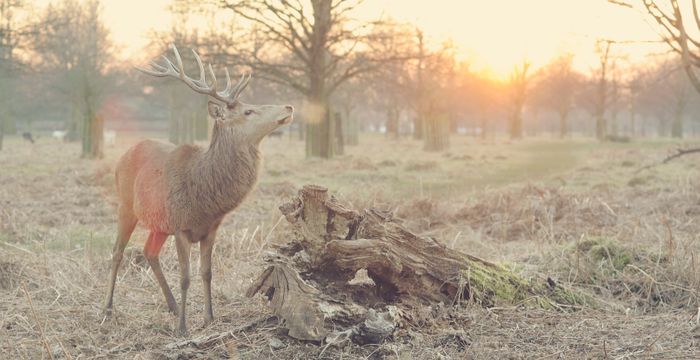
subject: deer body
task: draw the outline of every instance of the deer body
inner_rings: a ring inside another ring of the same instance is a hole
[[[111,313],[116,276],[126,246],[137,223],[151,230],[143,251],[162,290],[170,311],[179,315],[178,333],[186,334],[185,312],[187,291],[190,283],[190,248],[193,243],[200,243],[200,272],[203,282],[205,305],[205,325],[213,320],[211,300],[211,258],[217,230],[224,216],[239,206],[254,187],[257,180],[260,163],[259,143],[265,136],[291,121],[293,113],[292,106],[252,105],[239,102],[238,97],[250,78],[242,77],[235,87],[231,88],[227,73],[227,86],[223,92],[216,91],[216,79],[209,85],[204,74],[204,68],[198,55],[194,54],[200,69],[200,80],[194,80],[186,76],[177,49],[173,46],[179,70],[166,58],[166,66],[153,65],[157,71],[141,70],[155,76],[170,76],[182,80],[195,91],[206,94],[225,104],[210,101],[208,106],[209,114],[215,121],[210,145],[207,149],[193,145],[176,146],[151,140],[141,141],[126,152],[116,166],[116,184],[119,201],[118,214],[118,233],[112,256],[112,267],[105,305],[106,316]],[[174,235],[180,271],[181,303],[178,307],[160,266],[159,253],[169,235]]]
[[[116,173],[118,196],[127,207],[130,203],[134,214],[145,227],[153,231],[173,235],[180,231],[190,231],[201,235],[228,213],[236,208],[254,187],[257,177],[260,160],[258,148],[238,149],[233,146],[229,149],[218,149],[221,145],[213,146],[208,150],[192,145],[175,146],[151,140],[146,140],[139,143],[125,153],[117,165]]]

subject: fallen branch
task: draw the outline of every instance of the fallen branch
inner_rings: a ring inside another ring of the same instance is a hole
[[[660,162],[651,164],[641,167],[634,172],[638,173],[644,170],[646,170],[661,164],[666,164],[671,161],[685,155],[696,153],[700,153],[700,148],[681,149],[679,148],[675,153],[670,155],[665,158]]]
[[[693,148],[689,149],[677,149],[676,153],[665,158],[662,162],[664,165],[672,160],[688,154],[696,153],[700,152],[700,148]]]
[[[228,331],[219,333],[205,335],[195,338],[187,339],[167,344],[165,347],[168,350],[174,350],[189,347],[194,347],[198,349],[204,349],[209,348],[228,338],[235,338],[234,334],[252,329],[271,320],[277,318],[274,316],[267,316],[258,319],[250,323],[236,327]]]

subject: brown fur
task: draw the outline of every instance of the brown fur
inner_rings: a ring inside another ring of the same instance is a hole
[[[209,114],[216,119],[211,142],[208,150],[194,145],[175,146],[151,140],[142,141],[127,151],[118,162],[116,169],[116,183],[119,200],[118,217],[118,234],[113,253],[112,271],[105,306],[106,315],[111,312],[114,286],[123,251],[138,221],[151,232],[144,248],[144,253],[164,294],[170,311],[179,313],[179,333],[186,334],[185,315],[186,295],[189,284],[189,256],[191,243],[200,243],[201,273],[204,282],[205,302],[205,324],[213,321],[213,312],[211,308],[211,255],[217,229],[224,216],[239,206],[255,185],[261,160],[258,146],[263,137],[291,120],[293,110],[291,106],[257,106],[240,103],[224,108],[215,103],[209,103]],[[165,241],[169,235],[174,235],[181,272],[181,303],[178,309],[173,296],[160,267],[158,256]]]

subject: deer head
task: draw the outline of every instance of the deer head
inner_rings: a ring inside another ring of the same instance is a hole
[[[199,69],[199,79],[193,79],[186,75],[180,54],[175,45],[170,44],[175,56],[176,64],[163,55],[164,66],[151,61],[152,69],[136,68],[141,72],[158,77],[172,77],[182,81],[196,92],[207,95],[213,99],[208,102],[208,113],[215,121],[214,134],[224,132],[238,144],[252,144],[256,145],[267,135],[281,126],[292,122],[293,107],[289,105],[255,105],[243,103],[239,99],[240,94],[247,86],[251,78],[250,73],[242,75],[238,82],[232,87],[228,70],[224,68],[226,83],[224,90],[217,90],[217,80],[211,65],[207,66],[212,83],[207,80],[206,72],[200,57],[195,50],[191,50]]]

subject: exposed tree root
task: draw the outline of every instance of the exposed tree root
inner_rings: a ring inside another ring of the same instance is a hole
[[[347,206],[328,194],[327,188],[307,184],[299,193],[299,197],[279,208],[294,229],[294,236],[289,243],[278,249],[278,253],[268,258],[270,265],[247,292],[249,297],[261,292],[270,299],[274,313],[285,320],[291,337],[306,340],[344,341],[349,338],[358,343],[376,343],[391,335],[396,328],[411,322],[411,310],[421,306],[439,303],[455,306],[472,303],[488,307],[498,305],[525,305],[560,309],[592,304],[591,300],[557,284],[551,279],[536,281],[525,279],[502,266],[451,249],[432,238],[419,236],[411,232],[389,213],[375,209],[366,209],[361,213]]]

